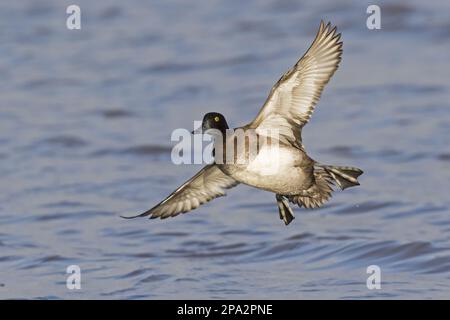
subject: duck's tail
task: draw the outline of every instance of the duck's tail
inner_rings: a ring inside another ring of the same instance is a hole
[[[357,179],[363,172],[361,169],[354,167],[339,166],[327,165],[318,165],[315,170],[324,170],[331,179],[332,183],[339,187],[343,190],[347,188],[355,186],[360,185]]]
[[[321,206],[331,198],[331,194],[333,190],[333,186],[337,186],[343,190],[347,188],[359,185],[357,178],[364,172],[356,167],[350,167],[326,165],[315,163],[314,170],[315,184],[310,188],[299,195],[289,196],[290,201],[306,208],[316,208]]]

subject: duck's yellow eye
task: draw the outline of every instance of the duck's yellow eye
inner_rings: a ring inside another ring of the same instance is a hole
[[[221,119],[217,116],[214,118],[215,122],[219,122],[220,120]]]

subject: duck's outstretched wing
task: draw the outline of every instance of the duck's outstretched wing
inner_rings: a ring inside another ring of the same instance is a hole
[[[292,142],[300,141],[301,128],[308,122],[320,97],[324,87],[328,82],[337,69],[342,56],[342,42],[340,42],[340,34],[336,34],[336,27],[332,28],[329,22],[326,27],[322,21],[318,32],[315,39],[310,47],[301,59],[289,70],[282,76],[272,89],[264,105],[255,119],[249,126],[258,130],[271,129],[278,129],[282,139]]]
[[[225,190],[235,186],[239,183],[232,178],[224,174],[214,163],[206,166],[193,177],[186,182],[171,194],[167,198],[151,209],[139,215],[130,217],[122,217],[127,219],[132,218],[150,216],[150,218],[160,218],[162,219],[177,216],[178,214],[190,211],[215,198],[226,195]]]

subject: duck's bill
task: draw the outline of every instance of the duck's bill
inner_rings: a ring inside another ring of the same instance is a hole
[[[193,130],[191,133],[192,134],[203,134],[204,132],[202,128],[203,127],[198,127],[198,128]]]

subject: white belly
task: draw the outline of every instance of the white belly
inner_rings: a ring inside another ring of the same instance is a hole
[[[301,161],[301,156],[300,152],[297,154],[290,149],[281,147],[280,148],[268,147],[263,147],[253,159],[250,159],[249,163],[244,165],[225,165],[225,171],[236,180],[242,183],[262,189],[281,194],[296,194],[301,187],[305,179],[305,175],[299,164]]]
[[[293,168],[298,157],[294,157],[291,151],[285,148],[264,147],[256,156],[255,158],[250,160],[250,162],[247,166],[246,169],[248,172],[258,176],[277,176],[281,175],[288,174],[288,168]]]

